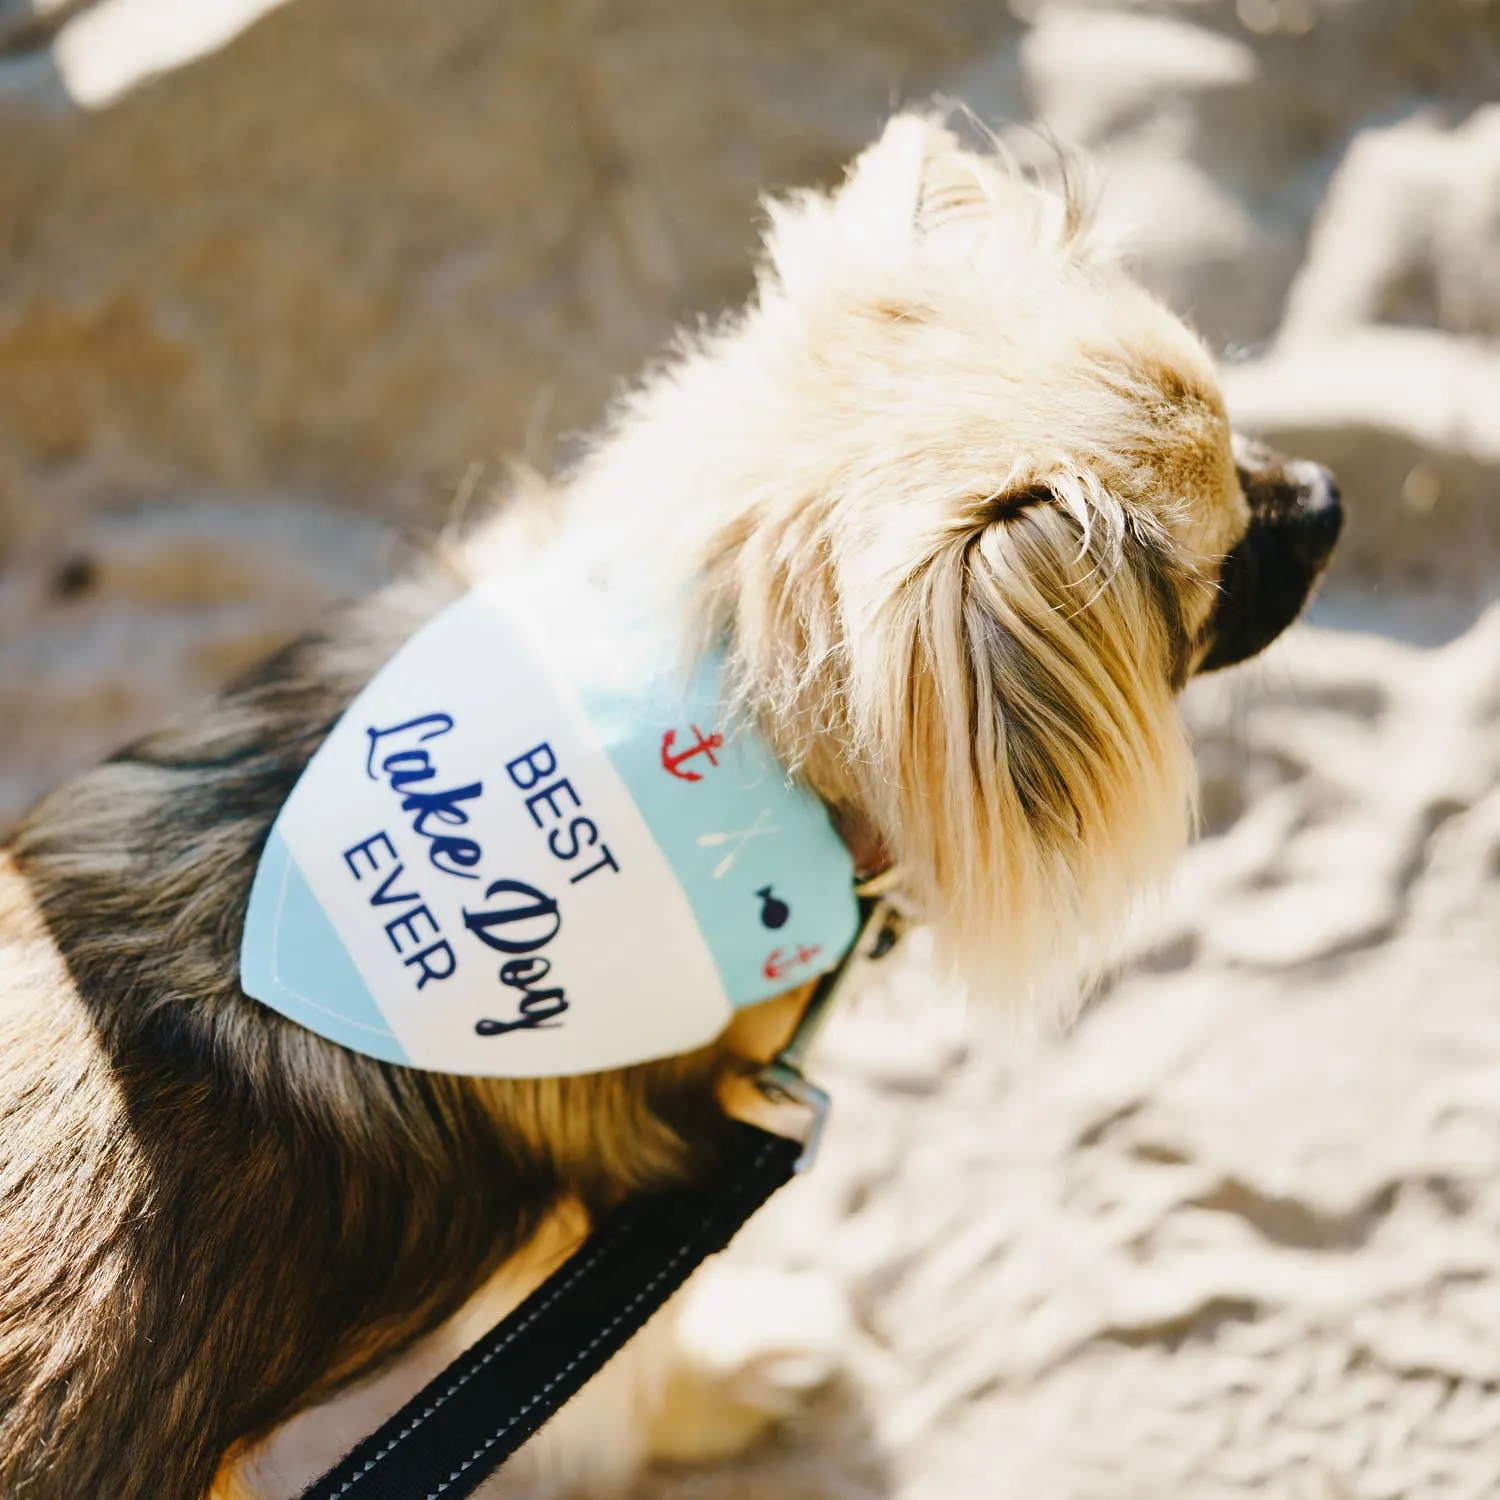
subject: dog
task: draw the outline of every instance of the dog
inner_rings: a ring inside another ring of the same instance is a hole
[[[933,929],[941,959],[977,993],[1004,992],[1029,1014],[1060,1016],[1139,898],[1166,874],[1192,826],[1193,769],[1174,701],[1190,676],[1253,655],[1295,619],[1329,560],[1342,513],[1331,475],[1234,439],[1204,346],[1109,257],[1076,195],[1045,186],[921,114],[900,114],[831,193],[803,192],[770,205],[764,262],[747,308],[688,339],[620,405],[582,459],[557,483],[523,479],[492,521],[438,547],[419,568],[230,685],[215,702],[50,794],[22,821],[0,869],[0,1493],[30,1500],[174,1500],[289,1494],[362,1433],[348,1413],[386,1414],[442,1353],[519,1299],[624,1195],[711,1171],[729,1112],[752,1113],[747,1074],[780,1046],[810,992],[806,984],[740,1014],[718,1039],[685,1054],[579,1076],[495,1079],[403,1068],[344,1049],[245,996],[237,956],[255,866],[277,812],[350,701],[411,634],[476,583],[523,579],[543,560],[573,584],[550,592],[553,628],[585,637],[631,606],[665,615],[687,658],[720,644],[726,702],[827,809],[857,869]],[[641,1462],[731,1453],[760,1430],[774,1401],[748,1379],[765,1347],[719,1360],[689,1292],[541,1435],[557,1478],[625,1482]]]

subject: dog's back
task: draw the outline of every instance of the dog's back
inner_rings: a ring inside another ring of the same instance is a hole
[[[129,1413],[101,1413],[99,1395],[123,1388],[115,1375],[122,1361],[136,1362],[134,1322],[144,1291],[130,1241],[134,1227],[156,1210],[134,1143],[120,1090],[62,959],[11,856],[0,851],[0,1137],[6,1145],[0,1185],[0,1493],[52,1492],[46,1476],[63,1448],[73,1449],[67,1463],[74,1494],[103,1493],[88,1482],[104,1478],[113,1446],[127,1440]],[[138,1367],[142,1401],[157,1397],[148,1352]],[[149,1464],[149,1423],[142,1425],[142,1461]],[[99,1338],[101,1315],[112,1336]]]

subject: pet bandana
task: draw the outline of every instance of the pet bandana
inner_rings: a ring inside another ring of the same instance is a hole
[[[310,762],[276,819],[253,883],[240,958],[244,992],[342,1046],[395,1063],[457,1074],[522,1077],[585,1073],[679,1053],[711,1041],[739,1008],[782,993],[836,965],[856,938],[852,861],[818,800],[794,783],[754,732],[725,724],[715,659],[686,688],[663,662],[637,668],[634,650],[552,653],[497,596],[474,590],[417,632],[357,697]]]

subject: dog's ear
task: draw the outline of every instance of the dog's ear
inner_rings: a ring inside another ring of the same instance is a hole
[[[1090,471],[1033,467],[994,487],[954,495],[949,469],[912,464],[903,476],[910,487],[931,482],[931,493],[875,494],[828,506],[788,505],[782,520],[722,533],[705,562],[705,639],[730,637],[728,660],[735,704],[753,714],[780,755],[880,856],[901,899],[936,931],[935,949],[976,989],[1062,1010],[1077,999],[1077,975],[1098,961],[1140,895],[1164,878],[1187,835],[1192,803],[1191,759],[1174,703],[1185,639],[1183,602],[1202,584],[1162,521],[1120,500]]]
[[[1014,984],[1062,997],[1080,962],[1080,933],[1107,937],[1127,915],[1136,894],[1162,878],[1185,837],[1191,809],[1191,763],[1174,705],[1173,663],[1179,645],[1181,585],[1169,537],[1120,506],[1087,475],[1052,474],[1025,478],[1003,492],[975,497],[953,513],[954,527],[933,543],[924,562],[880,602],[851,652],[848,700],[867,767],[866,796],[910,889],[962,969],[998,987]]]
[[[957,139],[932,120],[913,114],[903,114],[892,118],[877,141],[856,158],[848,169],[846,181],[833,198],[834,217],[841,230],[854,238],[883,245],[913,237],[919,227],[925,176],[930,153],[941,143],[957,150]]]
[[[957,135],[935,115],[907,112],[893,117],[877,141],[851,163],[844,183],[830,194],[807,191],[768,203],[768,267],[774,285],[798,302],[839,290],[844,305],[864,303],[879,310],[891,308],[890,286],[911,280],[916,262],[938,271],[947,256],[989,265],[1007,281],[1052,251],[1080,261],[1096,257],[1091,215],[1066,161],[1060,159],[1058,190],[1043,190],[1010,161],[993,138],[985,155],[966,148]]]
[[[850,163],[844,183],[830,194],[806,190],[766,204],[770,225],[766,240],[769,267],[778,286],[795,300],[806,300],[835,286],[858,293],[868,281],[885,283],[919,252],[933,199],[935,163],[949,163],[939,176],[967,175],[971,191],[976,185],[977,160],[963,150],[957,138],[935,118],[913,113],[894,116],[877,141]]]
[[[956,134],[935,117],[909,113],[892,118],[879,140],[851,164],[845,184],[834,198],[834,218],[851,243],[885,246],[902,241],[928,245],[940,240],[972,248],[1001,225],[1025,219],[1028,236],[1032,231],[1031,212],[1042,199],[1011,167],[1001,165],[994,155],[982,157],[964,147]]]

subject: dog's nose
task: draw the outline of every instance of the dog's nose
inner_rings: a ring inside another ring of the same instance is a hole
[[[1296,517],[1297,529],[1308,552],[1326,556],[1338,539],[1343,523],[1343,509],[1340,489],[1334,474],[1322,465],[1306,460],[1299,460],[1287,466],[1287,475],[1298,487]]]

